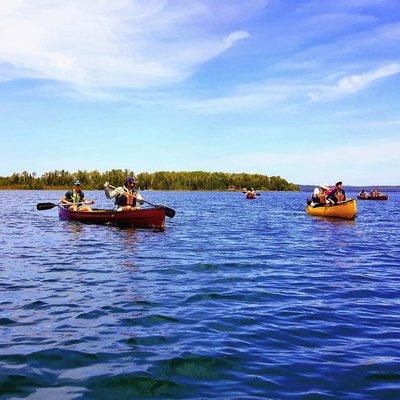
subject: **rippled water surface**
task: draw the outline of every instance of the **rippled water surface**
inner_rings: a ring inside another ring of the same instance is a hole
[[[359,201],[355,221],[329,220],[308,216],[304,209],[306,193],[264,193],[255,200],[246,200],[242,193],[166,192],[143,192],[144,198],[153,203],[163,203],[177,210],[175,219],[167,219],[165,232],[91,225],[58,220],[57,209],[38,212],[35,208],[37,202],[57,202],[63,191],[1,191],[0,196],[0,398],[59,399],[358,399],[398,399],[400,391],[400,224],[399,193],[389,193],[389,201]],[[109,205],[102,192],[89,192],[85,196],[96,201],[100,207]]]

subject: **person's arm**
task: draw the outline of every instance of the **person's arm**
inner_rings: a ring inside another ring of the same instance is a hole
[[[336,188],[332,190],[331,190],[327,193],[326,194],[326,198],[329,199],[330,199],[335,196],[337,192]]]
[[[81,199],[83,205],[84,204],[88,204],[86,205],[95,204],[95,201],[93,200],[89,201],[84,197]]]
[[[69,193],[71,192],[67,191],[64,196],[64,198],[63,196],[60,200],[61,203],[67,204],[71,204]]]
[[[110,187],[108,184],[108,182],[107,181],[105,185],[104,185],[106,197],[109,198],[113,198],[123,194],[124,193],[124,189],[121,187],[114,188],[112,191]]]

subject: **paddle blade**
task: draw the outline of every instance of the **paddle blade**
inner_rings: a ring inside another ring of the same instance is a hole
[[[36,207],[38,211],[53,209],[51,208],[57,207],[57,204],[51,203],[47,202],[49,203],[38,203]]]
[[[154,207],[163,207],[165,211],[166,216],[170,217],[168,218],[172,218],[174,217],[176,213],[174,209],[168,207],[163,205],[156,205],[149,202],[143,199],[142,200],[143,202],[148,204]]]
[[[174,217],[176,213],[174,209],[164,206],[165,212],[165,213],[169,218],[173,218]]]

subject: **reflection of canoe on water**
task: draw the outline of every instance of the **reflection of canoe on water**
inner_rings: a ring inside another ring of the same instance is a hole
[[[152,208],[147,208],[131,211],[120,211],[101,209],[95,209],[91,212],[79,211],[72,211],[62,206],[58,206],[60,219],[78,221],[87,223],[116,225],[143,228],[153,228],[164,229],[165,223],[165,209],[163,206],[159,206]]]
[[[362,200],[388,200],[388,195],[386,194],[380,194],[382,195],[374,196],[369,196],[369,195],[365,197],[358,195],[357,194],[357,199]]]
[[[313,207],[309,205],[306,205],[306,210],[308,214],[315,216],[329,217],[338,218],[353,219],[356,214],[356,199],[351,199],[346,201],[339,203],[337,205]]]

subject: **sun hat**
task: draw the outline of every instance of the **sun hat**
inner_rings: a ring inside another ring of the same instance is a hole
[[[335,186],[340,185],[342,185],[342,181],[338,181],[335,185]]]
[[[327,183],[323,183],[318,186],[321,188],[327,190],[329,189],[329,185]]]

